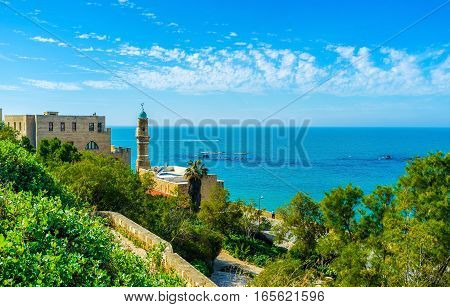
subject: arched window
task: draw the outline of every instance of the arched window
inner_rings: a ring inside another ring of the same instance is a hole
[[[99,148],[97,144],[93,141],[91,141],[86,145],[85,150],[98,150]]]

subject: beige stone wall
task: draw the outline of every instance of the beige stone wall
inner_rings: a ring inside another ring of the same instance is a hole
[[[195,287],[217,287],[217,285],[196,269],[188,262],[173,251],[171,244],[138,224],[118,213],[114,212],[101,211],[97,214],[106,218],[110,221],[112,228],[123,231],[134,240],[138,241],[146,250],[160,244],[164,244],[165,248],[163,255],[164,266],[168,269],[173,269],[182,278],[187,282],[188,286]]]
[[[131,150],[130,148],[116,147],[112,145],[111,148],[111,153],[113,156],[115,158],[124,162],[125,164],[130,165],[131,165]]]
[[[32,145],[36,146],[35,122],[35,117],[32,115],[5,115],[5,123],[19,132],[19,137],[25,136],[29,138]]]
[[[165,180],[157,178],[155,178],[155,184],[153,188],[156,191],[166,194],[174,196],[181,195],[188,195],[188,191],[189,185],[187,182],[178,183]],[[201,197],[202,201],[209,198],[214,188],[218,186],[220,187],[224,187],[224,182],[221,180],[217,180],[217,175],[210,174],[202,178]]]
[[[187,193],[187,188],[188,184],[186,183],[176,183],[157,178],[155,176],[155,183],[153,189],[156,191],[173,196],[176,196],[183,193]]]
[[[44,139],[51,139],[55,137],[64,142],[71,142],[79,150],[85,150],[87,144],[92,141],[98,145],[99,149],[92,151],[107,154],[111,152],[111,130],[106,128],[105,116],[74,116],[40,115],[36,115],[36,144],[39,144],[40,141]],[[89,131],[89,124],[94,123],[94,131]],[[102,126],[102,132],[98,132],[98,125],[100,122]],[[53,122],[53,131],[49,131],[49,124]],[[65,123],[65,130],[61,132],[61,123]],[[72,131],[72,123],[76,123],[76,131]]]
[[[201,195],[201,201],[205,200],[209,198],[212,192],[217,186],[222,187],[224,187],[224,182],[220,180],[218,182],[217,177],[217,175],[211,174],[207,175],[202,178]]]
[[[106,128],[105,116],[70,116],[48,115],[5,115],[5,121],[7,125],[19,131],[20,135],[28,137],[33,145],[36,147],[42,139],[51,139],[56,137],[64,142],[71,142],[79,150],[85,150],[87,144],[92,141],[96,143],[99,148],[96,152],[107,154],[111,153],[111,130]],[[94,131],[89,131],[89,124],[94,124]],[[99,122],[103,128],[101,132],[97,131]],[[48,130],[51,122],[53,125],[53,131]],[[76,131],[73,131],[72,126],[74,122],[76,125]],[[62,130],[61,123],[64,123],[64,131]]]

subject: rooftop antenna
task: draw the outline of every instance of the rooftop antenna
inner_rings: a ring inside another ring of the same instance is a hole
[[[141,106],[143,112],[144,110],[144,103],[141,103]]]

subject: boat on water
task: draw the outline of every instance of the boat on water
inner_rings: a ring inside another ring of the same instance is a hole
[[[218,160],[246,160],[248,155],[248,153],[244,152],[233,153],[221,152],[201,152],[200,151],[199,158],[203,159]]]

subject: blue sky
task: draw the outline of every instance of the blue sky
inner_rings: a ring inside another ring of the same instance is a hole
[[[432,11],[446,1],[244,1],[156,1],[120,0],[50,1],[0,0],[0,106],[5,114],[40,113],[46,110],[56,110],[66,114],[106,114],[110,125],[133,125],[140,103],[145,103],[150,116],[158,120],[168,119],[174,122],[179,115],[197,122],[203,119],[263,119],[277,111],[289,102],[332,76],[331,80],[277,114],[272,118],[299,121],[309,118],[314,126],[450,126],[450,3],[378,49],[377,46]],[[155,103],[141,92],[159,101]]]

